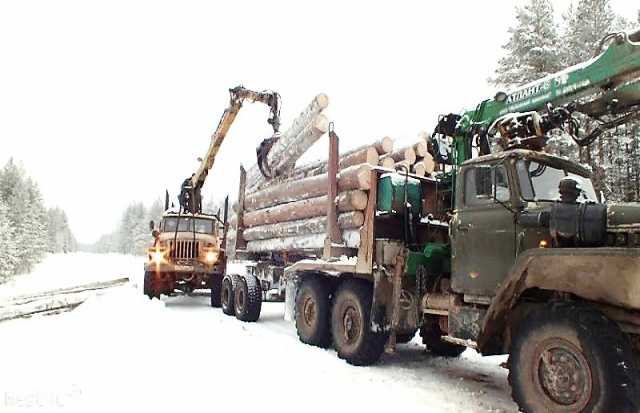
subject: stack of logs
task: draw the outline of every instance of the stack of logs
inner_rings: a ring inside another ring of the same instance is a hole
[[[364,223],[369,191],[371,187],[371,167],[375,166],[404,171],[407,167],[410,173],[420,176],[432,174],[437,167],[428,149],[427,135],[422,133],[413,145],[394,150],[394,143],[391,138],[385,137],[371,144],[341,154],[339,158],[337,183],[338,195],[334,200],[329,200],[327,193],[329,183],[328,164],[326,160],[300,166],[290,170],[286,176],[272,180],[253,183],[247,182],[244,200],[244,208],[240,211],[237,202],[233,207],[227,239],[227,250],[233,245],[251,252],[264,252],[323,249],[327,225],[328,202],[335,202],[337,206],[338,222],[345,248],[358,248],[360,242],[359,229]],[[242,224],[237,228],[241,238],[236,241],[238,235],[236,231],[238,215],[242,217]]]

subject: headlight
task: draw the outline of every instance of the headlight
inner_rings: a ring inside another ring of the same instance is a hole
[[[156,264],[160,264],[164,262],[165,262],[165,258],[166,250],[159,248],[150,248],[148,251],[150,261]]]
[[[205,255],[205,259],[207,263],[212,264],[216,262],[218,258],[219,255],[217,251],[207,251]]]

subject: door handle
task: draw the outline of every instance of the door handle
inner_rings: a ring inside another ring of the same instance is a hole
[[[457,230],[461,232],[467,232],[470,230],[471,226],[472,225],[466,224],[458,224],[457,226]]]

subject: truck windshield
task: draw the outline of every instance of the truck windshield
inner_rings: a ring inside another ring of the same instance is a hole
[[[519,160],[517,163],[517,168],[520,185],[523,198],[527,201],[556,201],[560,200],[559,187],[560,180],[566,177],[572,178],[578,182],[581,192],[577,202],[597,202],[596,194],[590,179],[569,171],[534,161],[526,160]]]
[[[169,217],[164,219],[164,223],[163,230],[166,232],[175,232],[177,227],[178,232],[192,232],[195,225],[195,233],[209,234],[213,233],[214,227],[214,222],[211,220],[198,218],[184,217],[180,217],[179,222],[177,217]]]

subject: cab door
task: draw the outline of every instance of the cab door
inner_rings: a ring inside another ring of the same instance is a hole
[[[456,211],[450,225],[452,248],[452,287],[455,292],[466,294],[493,296],[515,260],[516,250],[516,232],[514,215],[511,209],[512,198],[507,170],[503,164],[494,165],[470,165],[462,168],[457,181],[461,183],[456,192]]]

